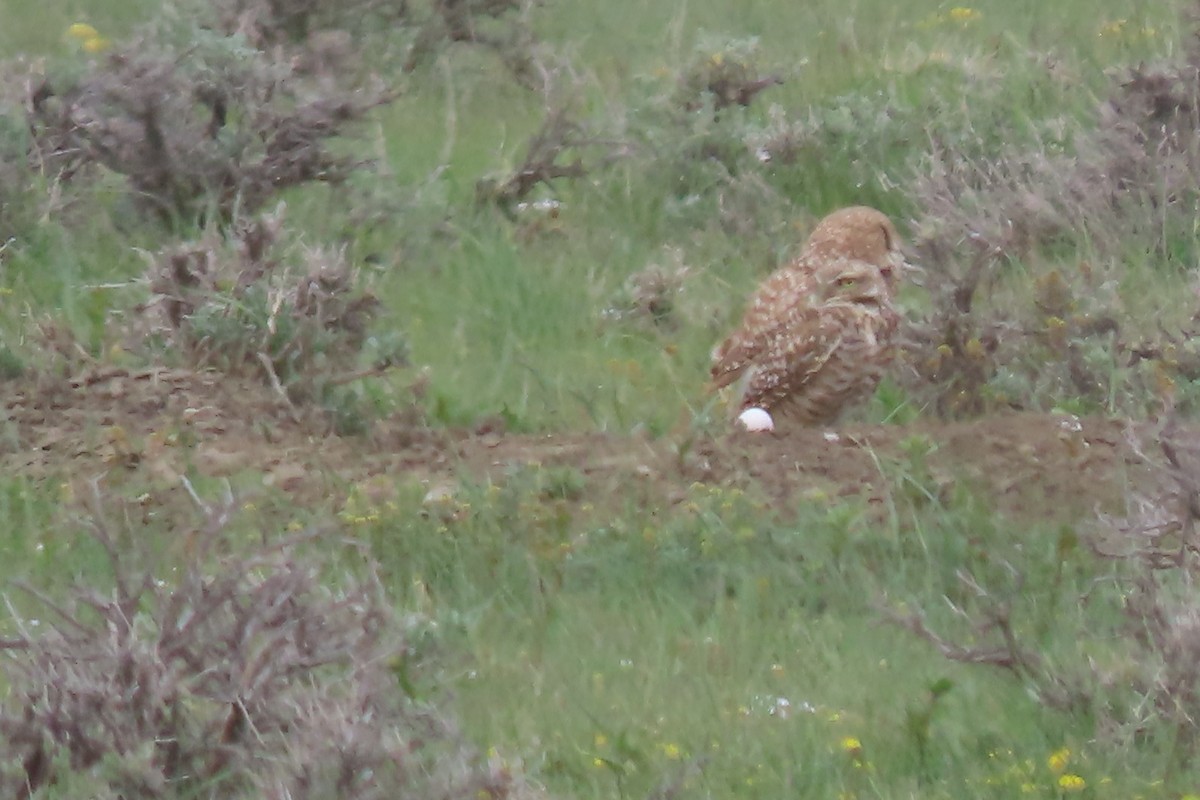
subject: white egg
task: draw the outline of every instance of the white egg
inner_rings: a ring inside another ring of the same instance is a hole
[[[764,409],[756,407],[752,407],[744,411],[739,415],[738,420],[745,430],[751,432],[772,431],[774,428],[774,423],[769,413]]]

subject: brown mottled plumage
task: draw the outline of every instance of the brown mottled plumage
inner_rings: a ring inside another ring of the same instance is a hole
[[[802,254],[763,282],[749,303],[741,326],[714,351],[711,373],[714,389],[740,382],[736,410],[758,407],[807,425],[829,424],[847,408],[873,393],[891,358],[890,344],[900,319],[892,304],[897,273],[903,264],[897,232],[885,214],[864,206],[838,210],[823,219],[813,231]]]

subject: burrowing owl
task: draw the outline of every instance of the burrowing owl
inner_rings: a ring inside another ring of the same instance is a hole
[[[766,279],[749,302],[742,324],[714,351],[711,371],[714,389],[738,382],[736,411],[757,408],[810,425],[832,424],[845,409],[873,393],[891,358],[891,343],[900,319],[892,304],[896,280],[903,263],[895,227],[883,213],[867,207],[851,207],[831,213],[816,226],[801,255]]]

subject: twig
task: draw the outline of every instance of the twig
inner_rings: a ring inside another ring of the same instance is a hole
[[[949,660],[964,663],[987,664],[1003,668],[1019,675],[1027,668],[1028,657],[1012,649],[1012,642],[1007,642],[1005,647],[968,647],[955,644],[939,635],[929,627],[921,613],[904,614],[888,607],[880,607],[880,611],[888,622],[910,631],[936,647],[943,656]]]
[[[369,378],[375,377],[379,377],[394,369],[397,365],[390,363],[384,363],[348,373],[328,379],[323,381],[324,385],[332,387],[339,386]]]
[[[270,358],[265,352],[260,351],[256,353],[256,357],[262,366],[267,376],[272,388],[285,404],[291,412],[293,419],[298,419],[298,414],[297,409],[288,396],[275,370],[272,362]]]

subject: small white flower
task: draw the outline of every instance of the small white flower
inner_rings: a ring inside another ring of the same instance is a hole
[[[1080,433],[1083,429],[1082,423],[1076,415],[1069,415],[1060,420],[1059,424],[1061,429],[1066,432],[1073,433]]]

